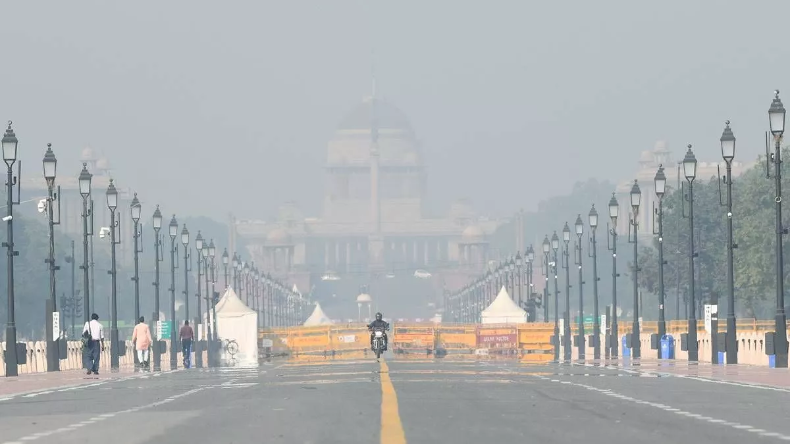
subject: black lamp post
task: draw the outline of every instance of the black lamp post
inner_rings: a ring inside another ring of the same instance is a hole
[[[658,250],[659,292],[659,306],[658,329],[658,335],[659,341],[666,335],[665,306],[664,266],[665,265],[663,243],[663,199],[666,189],[666,178],[663,166],[659,166],[654,181],[654,188],[659,201],[658,208],[654,213],[658,219],[654,226],[657,225],[658,231],[653,233],[658,235]],[[657,349],[658,359],[662,358],[660,343]]]
[[[690,296],[688,308],[689,315],[688,322],[687,344],[688,346],[688,360],[691,362],[698,362],[697,325],[695,295],[695,284],[694,259],[696,256],[694,249],[694,243],[693,182],[696,175],[697,161],[689,144],[688,149],[683,161],[683,168],[685,177],[688,182],[688,186],[689,190],[686,197],[689,203],[689,259],[689,284]]]
[[[111,253],[111,270],[108,272],[111,276],[111,287],[112,291],[111,296],[111,371],[117,371],[119,368],[119,347],[120,345],[118,327],[117,302],[117,276],[116,253],[116,245],[120,244],[120,239],[116,240],[119,223],[116,219],[116,212],[118,201],[118,192],[111,178],[106,192],[107,204],[111,214],[110,231]]]
[[[158,204],[152,217],[155,234],[155,280],[153,284],[155,289],[154,300],[154,315],[153,319],[156,333],[156,342],[153,348],[153,355],[154,371],[161,371],[161,361],[160,344],[163,339],[161,336],[162,326],[160,316],[160,263],[163,259],[162,248],[162,240],[160,236],[160,232],[162,225],[162,215]]]
[[[209,257],[211,261],[211,280],[212,284],[211,293],[213,298],[213,293],[215,281],[215,260],[216,249],[212,238],[209,244]],[[214,329],[213,333],[214,337],[214,341],[217,342],[218,347],[218,322],[216,310],[216,303],[212,303],[212,312],[214,321],[213,323]],[[217,365],[219,362],[219,354],[215,352],[215,358],[217,361]]]
[[[224,282],[225,288],[229,287],[229,278],[228,269],[229,257],[228,253],[227,248],[225,248],[221,257],[222,262],[224,269]]]
[[[92,234],[92,223],[89,230],[88,218],[90,215],[88,204],[88,200],[91,194],[91,183],[92,175],[88,172],[86,163],[83,163],[83,167],[78,178],[80,193],[83,200],[83,209],[82,213],[83,229],[83,263],[80,267],[83,272],[84,286],[83,295],[84,293],[83,304],[83,322],[90,322],[90,289],[89,284],[90,280],[89,275],[89,245],[88,238]]]
[[[139,321],[140,315],[139,280],[139,255],[142,251],[142,243],[140,242],[142,234],[139,223],[141,216],[141,204],[135,192],[130,208],[130,214],[133,222],[134,258],[134,275],[131,279],[134,283],[134,322],[136,325]],[[135,368],[139,367],[139,358],[135,352],[134,357]]]
[[[59,217],[55,221],[54,201],[60,197],[54,190],[56,176],[57,160],[51,148],[51,144],[47,144],[47,150],[43,159],[43,170],[48,190],[47,205],[49,237],[49,256],[45,261],[48,265],[50,290],[48,299],[46,303],[46,334],[47,350],[46,354],[47,360],[47,372],[59,371],[59,350],[60,322],[55,326],[55,317],[57,312],[56,293],[56,272],[59,268],[55,263],[55,253],[54,226],[59,224]]]
[[[188,275],[191,270],[190,264],[189,243],[189,233],[185,223],[181,232],[181,241],[184,251],[183,261],[184,277],[184,284],[185,286],[183,291],[184,297],[184,308],[185,312],[184,319],[189,321],[189,304],[188,285],[189,279]],[[196,332],[198,328],[198,324],[194,324],[194,331]],[[193,340],[193,344],[197,344],[197,341]],[[193,362],[190,358],[188,362]]]
[[[554,325],[555,359],[556,363],[560,361],[560,353],[559,355],[560,345],[559,318],[559,302],[558,271],[557,267],[559,243],[559,238],[555,230],[551,239],[551,247],[553,251],[553,262],[554,288]]]
[[[774,99],[769,109],[769,115],[770,129],[775,141],[775,152],[772,160],[775,166],[774,172],[776,187],[775,207],[776,217],[776,287],[777,291],[776,302],[774,350],[775,354],[775,368],[788,368],[788,346],[786,326],[786,316],[784,306],[784,276],[782,235],[786,234],[786,230],[783,226],[782,219],[781,162],[781,142],[784,130],[786,110],[778,96],[780,91],[776,91]]]
[[[533,274],[534,252],[532,245],[530,245],[527,250],[526,255],[526,261],[527,265],[526,276],[527,299],[532,298],[534,294],[533,287],[534,287],[533,280]],[[537,321],[537,308],[544,302],[541,297],[540,303],[535,305],[535,317],[534,321]]]
[[[550,264],[550,244],[547,234],[542,243],[543,258],[542,258],[544,282],[543,298],[544,304],[544,322],[549,322],[549,292],[548,288],[549,286]]]
[[[245,261],[241,269],[242,275],[241,277],[242,283],[240,286],[240,292],[243,291],[246,297],[246,304],[249,308],[250,304],[250,292],[248,284],[249,282],[248,278],[249,278],[250,267],[248,262]],[[239,295],[241,298],[241,293]]]
[[[205,299],[207,315],[207,341],[208,347],[207,347],[209,366],[214,366],[214,351],[212,333],[212,327],[217,322],[211,313],[211,308],[213,304],[211,299],[213,296],[210,291],[209,282],[209,250],[208,246],[204,244],[201,253],[203,260],[203,272],[205,283]],[[200,286],[200,281],[197,285]]]
[[[515,264],[517,283],[515,284],[518,289],[517,303],[521,307],[523,306],[522,299],[522,267],[523,265],[522,258],[519,251],[517,253],[513,263]],[[529,294],[527,298],[529,300]]]
[[[593,261],[593,293],[594,299],[593,344],[594,360],[600,360],[600,322],[599,307],[598,288],[597,284],[598,280],[597,261],[597,250],[596,231],[598,223],[598,214],[593,204],[588,215],[588,219],[591,235],[591,254]]]
[[[12,210],[14,205],[19,203],[19,188],[16,202],[13,198],[13,187],[19,178],[13,178],[13,165],[17,159],[17,153],[18,141],[11,127],[12,122],[8,121],[8,127],[2,140],[3,158],[7,166],[7,180],[6,184],[7,196],[7,215],[5,219],[7,223],[7,240],[3,245],[7,250],[7,306],[6,343],[6,377],[18,376],[17,336],[15,322],[14,275],[13,259],[19,253],[14,250]]]
[[[617,277],[619,276],[617,272],[617,223],[619,212],[619,204],[614,193],[613,193],[608,205],[610,219],[612,226],[610,233],[612,241],[610,250],[612,251],[612,309],[611,332],[609,336],[609,342],[606,347],[611,348],[611,358],[618,358],[619,340],[618,322],[617,287]]]
[[[196,354],[196,368],[203,368],[203,361],[200,330],[200,324],[202,324],[201,293],[201,281],[202,271],[201,266],[204,261],[203,250],[206,250],[206,256],[207,254],[207,250],[204,246],[204,241],[199,230],[195,240],[195,245],[197,253],[197,291],[196,295],[197,303],[197,315],[195,318],[195,330],[197,333],[197,339],[195,342],[196,346],[195,350]],[[208,326],[208,315],[207,320],[206,326]]]
[[[585,341],[584,313],[583,304],[583,287],[582,256],[582,246],[581,242],[583,234],[583,223],[579,213],[575,222],[575,230],[577,237],[576,255],[577,255],[576,265],[578,266],[579,296],[579,309],[578,332],[577,347],[578,345],[578,359],[584,360],[586,348]]]
[[[169,289],[171,294],[170,307],[172,327],[170,333],[170,370],[177,370],[177,333],[178,325],[176,319],[175,296],[175,282],[176,256],[176,242],[175,240],[178,234],[178,224],[174,213],[171,219],[169,226],[169,235],[171,239],[171,285]]]
[[[725,179],[727,187],[727,199],[726,203],[727,211],[727,229],[728,233],[727,246],[727,277],[728,297],[727,330],[725,337],[725,348],[727,364],[737,364],[738,360],[738,347],[735,311],[734,286],[734,249],[736,246],[733,241],[732,185],[732,164],[735,154],[735,145],[736,139],[730,127],[730,122],[726,120],[726,126],[720,139],[722,156],[726,163],[726,174]]]
[[[630,193],[630,201],[632,209],[632,216],[630,224],[633,229],[633,238],[629,240],[634,246],[633,282],[633,302],[634,306],[633,311],[632,329],[631,336],[632,356],[635,360],[641,357],[641,349],[639,313],[638,274],[639,269],[638,262],[638,226],[639,208],[641,201],[641,191],[636,180],[635,180]]]
[[[571,232],[568,224],[566,221],[562,233],[564,246],[563,255],[563,263],[562,265],[565,270],[566,278],[565,282],[566,282],[564,321],[564,357],[565,361],[572,361],[572,335],[570,311],[570,273],[569,260],[570,256],[569,249]]]

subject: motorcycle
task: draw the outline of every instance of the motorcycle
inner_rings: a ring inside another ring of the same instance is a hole
[[[373,341],[372,348],[376,355],[377,361],[381,355],[384,350],[384,330],[380,328],[373,329]]]

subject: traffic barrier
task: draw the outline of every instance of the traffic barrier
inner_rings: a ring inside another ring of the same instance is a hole
[[[433,324],[428,325],[412,324],[398,324],[392,327],[392,337],[390,338],[391,348],[395,354],[401,354],[415,353],[424,355],[434,353],[436,342],[436,332]]]

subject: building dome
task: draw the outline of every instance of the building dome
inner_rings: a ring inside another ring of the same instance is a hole
[[[107,158],[102,158],[97,161],[96,166],[99,170],[109,170],[110,168],[109,162]]]
[[[94,150],[90,147],[88,146],[83,149],[81,155],[81,159],[85,161],[88,161],[95,160],[95,155]]]
[[[356,299],[357,303],[369,303],[373,300],[372,299],[370,295],[365,293],[361,293],[363,294],[358,295]]]
[[[378,128],[382,130],[388,129],[403,130],[411,132],[411,126],[409,121],[405,114],[394,105],[387,101],[380,98],[367,97],[344,117],[338,127],[338,130],[369,130],[371,127],[371,123],[374,101]]]
[[[653,151],[659,153],[668,152],[668,146],[666,141],[660,140],[655,143]]]
[[[646,150],[641,153],[640,158],[640,162],[643,163],[652,163],[654,160],[653,152]]]
[[[284,245],[291,245],[291,237],[289,233],[283,229],[279,228],[272,231],[268,234],[266,239],[266,243],[271,246]]]
[[[462,233],[462,241],[466,243],[481,243],[485,242],[485,232],[479,226],[475,225],[471,225],[464,229]]]

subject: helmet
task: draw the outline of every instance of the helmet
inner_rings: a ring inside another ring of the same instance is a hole
[[[379,312],[377,312],[375,316],[376,320],[381,321],[382,319],[382,314]]]

